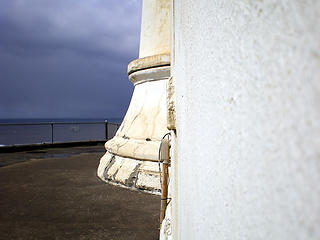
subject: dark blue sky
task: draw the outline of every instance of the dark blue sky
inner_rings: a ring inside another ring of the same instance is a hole
[[[125,113],[131,98],[133,87],[127,78],[126,69],[128,63],[138,57],[141,13],[141,0],[1,0],[0,9],[0,118],[99,118],[122,117]]]

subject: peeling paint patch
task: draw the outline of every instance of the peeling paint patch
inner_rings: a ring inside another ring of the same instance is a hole
[[[161,192],[160,177],[158,163],[150,161],[139,160],[117,156],[113,154],[108,153],[109,161],[105,161],[105,157],[101,158],[98,170],[99,169],[104,169],[102,176],[98,174],[99,177],[104,181],[108,183],[121,185],[123,187],[135,190],[140,190],[155,194],[159,194]]]

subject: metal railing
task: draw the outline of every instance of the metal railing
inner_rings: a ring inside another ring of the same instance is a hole
[[[107,140],[113,137],[121,124],[105,121],[101,121],[99,122],[51,122],[29,123],[0,123],[0,145],[8,146],[13,145],[40,144],[87,141],[100,141]]]

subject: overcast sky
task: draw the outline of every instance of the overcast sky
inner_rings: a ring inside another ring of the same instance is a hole
[[[133,87],[128,78],[126,72],[127,64],[138,57],[141,13],[141,0],[0,0],[0,118],[99,118],[122,117],[125,113],[131,98]]]

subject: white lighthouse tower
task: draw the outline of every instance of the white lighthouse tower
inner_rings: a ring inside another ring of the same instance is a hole
[[[128,66],[128,77],[135,87],[131,102],[125,117],[121,125],[114,138],[109,141],[105,144],[106,151],[105,155],[101,158],[98,170],[98,175],[102,180],[120,184],[129,187],[152,191],[160,191],[159,179],[158,156],[161,139],[167,132],[167,122],[166,93],[167,84],[170,73],[170,0],[144,0],[143,3],[141,33],[139,58],[131,62]]]

